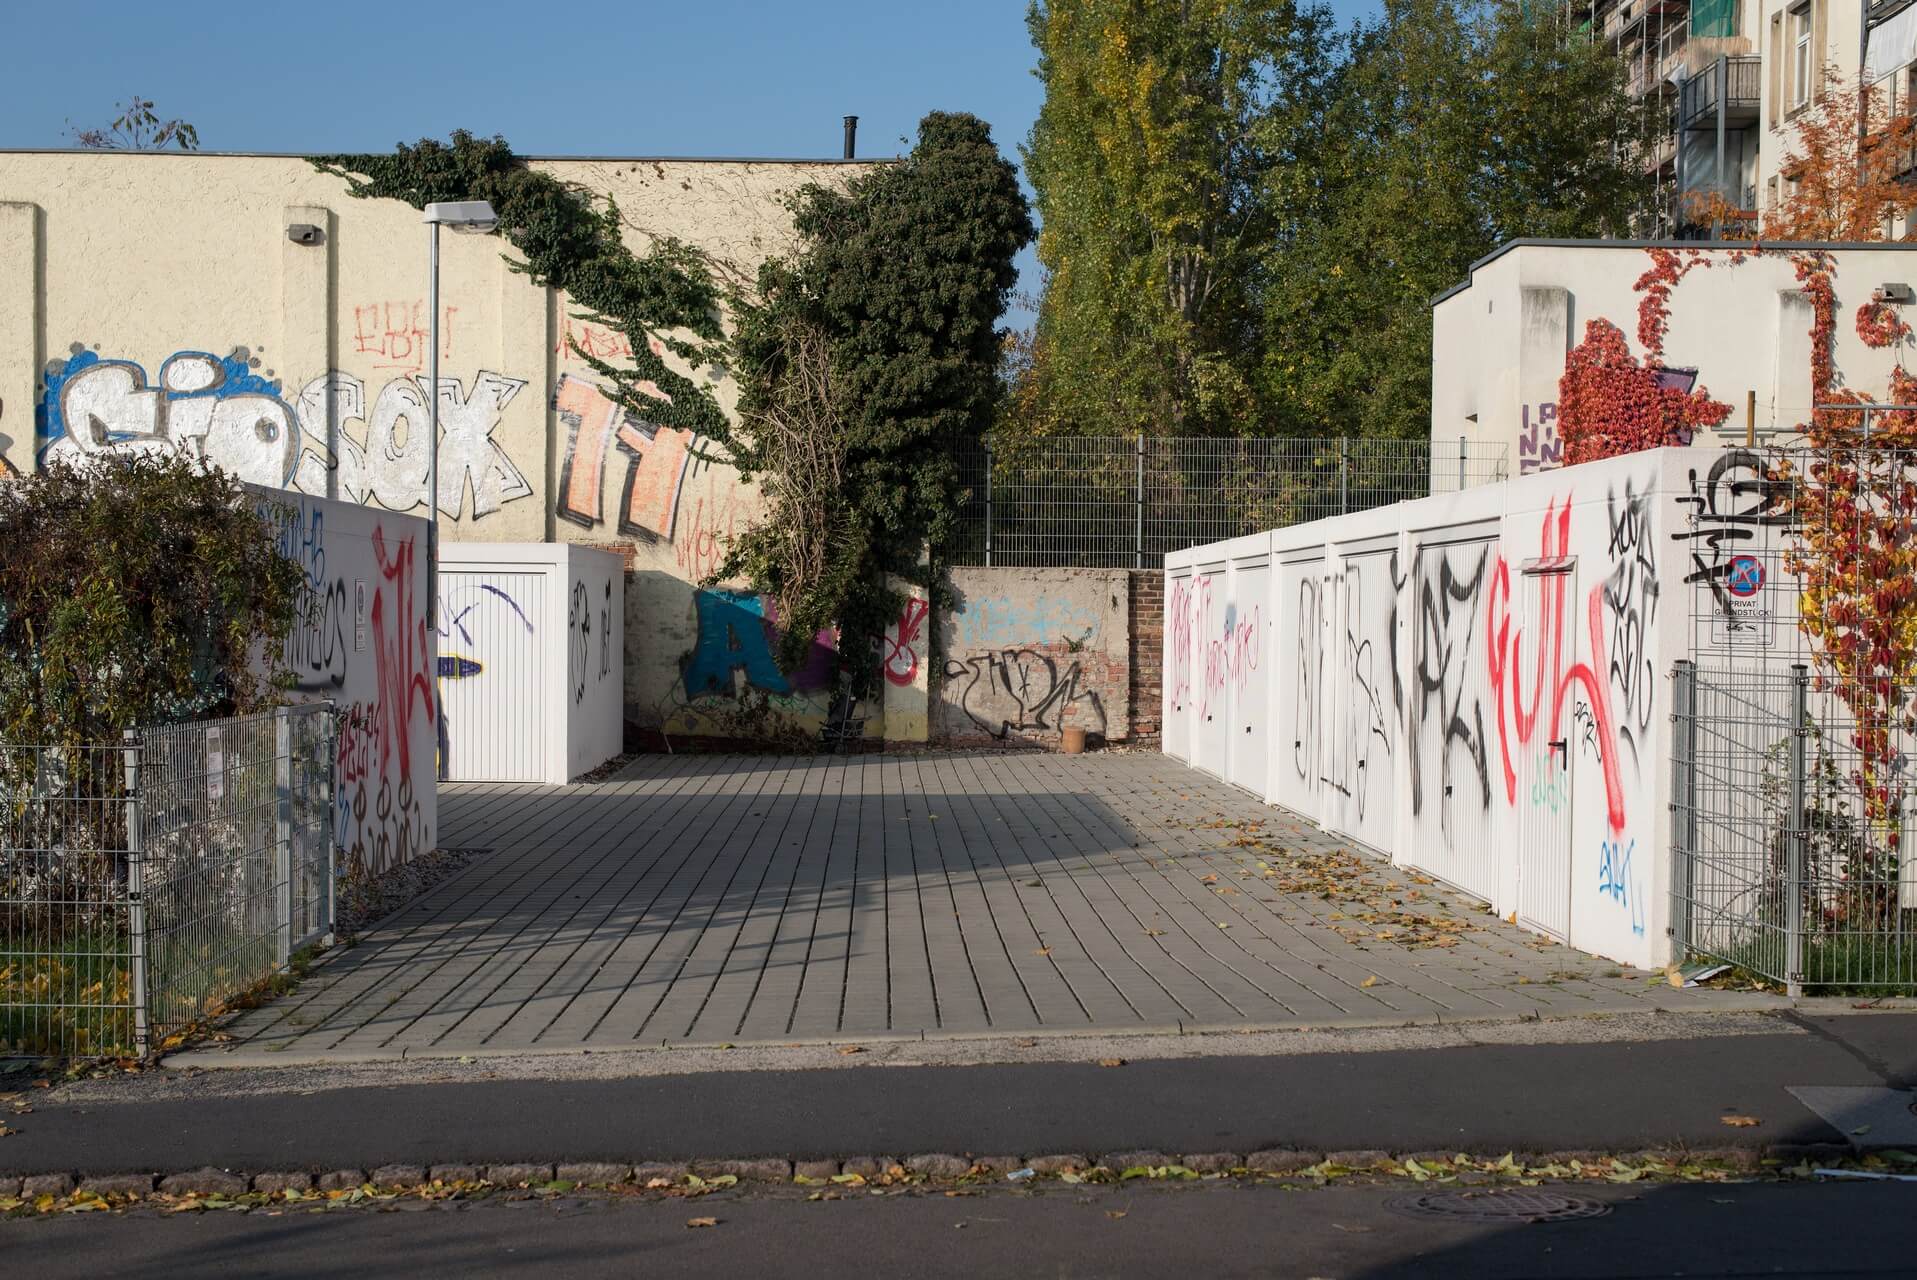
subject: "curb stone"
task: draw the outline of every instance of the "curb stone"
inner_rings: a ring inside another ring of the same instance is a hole
[[[428,1181],[426,1169],[421,1165],[399,1164],[388,1164],[372,1170],[370,1179],[374,1184],[404,1187],[412,1187],[422,1185]]]
[[[633,1179],[642,1187],[655,1180],[663,1180],[669,1183],[680,1183],[691,1171],[687,1164],[678,1162],[640,1163],[633,1168]]]
[[[1247,1167],[1244,1158],[1236,1153],[1222,1152],[1218,1153],[1197,1153],[1185,1155],[1183,1162],[1184,1166],[1200,1174],[1217,1173],[1226,1173],[1233,1169]]]
[[[303,1192],[310,1191],[313,1186],[313,1180],[310,1174],[302,1172],[274,1172],[256,1175],[253,1180],[252,1187],[254,1191],[265,1194],[272,1194],[290,1191]]]
[[[317,1186],[320,1191],[350,1190],[365,1183],[366,1179],[365,1171],[358,1169],[345,1169],[322,1173],[317,1180]]]
[[[700,1177],[733,1176],[744,1182],[789,1182],[793,1174],[793,1165],[789,1160],[763,1159],[696,1161],[692,1163],[692,1172]]]
[[[1245,1162],[1245,1167],[1253,1172],[1270,1173],[1292,1173],[1321,1163],[1326,1159],[1320,1152],[1279,1149],[1271,1149],[1252,1153]]]
[[[58,1173],[24,1177],[21,1184],[23,1197],[31,1199],[44,1195],[67,1196],[74,1190],[75,1182],[69,1173]]]
[[[796,1161],[794,1169],[795,1178],[802,1177],[817,1180],[829,1180],[840,1173],[840,1163],[835,1160]]]
[[[1016,1155],[985,1155],[973,1157],[973,1166],[982,1172],[1001,1177],[1025,1167],[1022,1158]]]
[[[1388,1152],[1375,1149],[1357,1149],[1328,1152],[1325,1158],[1330,1163],[1354,1169],[1372,1169],[1383,1163],[1390,1163],[1393,1159]]]
[[[432,1165],[430,1172],[432,1180],[444,1183],[477,1182],[481,1180],[482,1170],[477,1166],[460,1164]]]
[[[167,1194],[182,1195],[234,1196],[245,1194],[248,1188],[247,1177],[211,1167],[167,1176],[160,1181],[159,1190]]]
[[[604,1163],[583,1162],[557,1165],[554,1179],[584,1186],[624,1184],[632,1174],[631,1166]]]
[[[1093,1168],[1093,1162],[1084,1155],[1075,1153],[1067,1153],[1032,1157],[1026,1164],[1037,1173],[1042,1175],[1066,1172],[1081,1172]]]
[[[486,1180],[503,1187],[511,1187],[545,1183],[553,1180],[553,1166],[527,1163],[493,1165],[486,1168]]]
[[[950,1178],[961,1177],[970,1172],[973,1162],[955,1155],[940,1153],[925,1153],[911,1156],[904,1163],[909,1172],[929,1177]]]
[[[1155,1168],[1181,1164],[1180,1158],[1155,1150],[1134,1150],[1107,1153],[1101,1157],[1100,1163],[1118,1172],[1137,1167]]]
[[[847,1158],[843,1162],[843,1171],[848,1174],[856,1174],[869,1179],[874,1179],[883,1175],[885,1171],[898,1163],[894,1158],[887,1156],[860,1156]]]
[[[15,1198],[19,1196],[21,1179],[14,1177],[0,1177],[0,1197],[7,1198]]]

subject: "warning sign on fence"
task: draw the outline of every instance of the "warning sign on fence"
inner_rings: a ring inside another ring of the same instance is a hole
[[[1740,554],[1732,557],[1724,569],[1717,593],[1717,607],[1713,612],[1712,637],[1714,645],[1770,647],[1773,642],[1774,616],[1767,587],[1768,574],[1763,561],[1754,555]]]

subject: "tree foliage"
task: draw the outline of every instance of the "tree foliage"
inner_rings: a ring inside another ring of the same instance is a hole
[[[811,185],[793,203],[800,250],[764,264],[754,288],[733,298],[736,331],[728,353],[741,387],[739,421],[712,432],[742,472],[763,486],[765,519],[734,539],[719,577],[741,575],[779,599],[789,665],[820,629],[839,627],[841,678],[857,691],[869,690],[878,666],[872,642],[897,618],[902,602],[886,577],[929,582],[923,553],[950,540],[961,496],[955,449],[989,427],[1000,393],[996,368],[1004,335],[997,327],[1016,279],[1015,256],[1033,236],[1029,213],[1013,169],[994,145],[987,125],[967,114],[932,113],[921,122],[916,146],[902,163],[871,170],[839,189]]]
[[[1011,425],[1023,431],[1100,433],[1206,431],[1419,437],[1429,429],[1430,297],[1465,278],[1472,262],[1514,236],[1588,236],[1626,231],[1649,186],[1635,160],[1647,120],[1626,93],[1618,60],[1571,31],[1563,15],[1507,0],[1389,0],[1381,19],[1338,34],[1324,12],[1283,0],[1201,0],[1150,6],[1119,0],[1050,0],[1033,7],[1031,24],[1048,96],[1026,156],[1043,223],[1040,258],[1051,273],[1032,348],[1017,386]]]
[[[1038,255],[1049,274],[1023,403],[1035,430],[1102,434],[1216,430],[1246,406],[1245,349],[1260,253],[1273,231],[1263,185],[1273,168],[1294,159],[1278,139],[1280,121],[1309,119],[1319,108],[1313,95],[1324,77],[1326,18],[1322,10],[1244,0],[1183,0],[1165,5],[1124,0],[1035,0],[1027,16],[1047,96],[1024,152],[1042,223]]]
[[[398,147],[393,155],[338,155],[315,157],[316,166],[345,179],[353,196],[399,199],[418,208],[439,201],[487,200],[499,217],[499,231],[521,256],[508,264],[541,285],[562,291],[580,311],[576,317],[624,334],[633,353],[630,364],[615,365],[575,347],[613,399],[650,422],[713,435],[725,421],[708,380],[697,379],[666,362],[668,352],[693,369],[709,359],[709,345],[721,339],[720,290],[702,256],[672,237],[656,238],[641,253],[627,245],[617,203],[526,165],[501,138],[481,139],[464,130],[454,132],[449,144],[430,139]]]
[[[199,150],[199,139],[196,127],[180,118],[161,120],[152,101],[133,94],[126,103],[115,105],[120,114],[107,127],[73,128],[69,120],[69,134],[81,148],[157,151],[171,147],[187,151]]]
[[[142,454],[101,459],[82,469],[58,464],[0,489],[0,667],[0,740],[67,746],[117,742],[125,728],[254,711],[271,700],[277,683],[262,654],[278,654],[294,619],[303,577],[299,567],[281,556],[258,501],[230,477],[175,455]]]

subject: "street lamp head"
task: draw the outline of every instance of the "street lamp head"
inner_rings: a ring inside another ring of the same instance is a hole
[[[483,201],[430,202],[425,207],[421,221],[431,224],[443,225],[456,232],[471,233],[488,233],[498,226],[497,215],[490,203]]]

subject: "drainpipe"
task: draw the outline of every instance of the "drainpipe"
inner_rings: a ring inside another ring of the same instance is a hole
[[[856,139],[859,116],[846,114],[843,118],[843,160],[852,160],[856,158]]]

